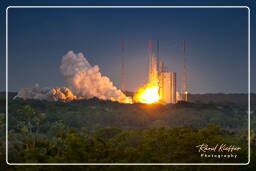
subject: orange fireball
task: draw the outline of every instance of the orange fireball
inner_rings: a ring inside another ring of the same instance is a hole
[[[151,104],[159,102],[160,98],[159,91],[159,86],[155,84],[156,85],[151,84],[147,84],[147,85],[139,89],[137,93],[136,93],[134,97],[135,101],[142,103]]]

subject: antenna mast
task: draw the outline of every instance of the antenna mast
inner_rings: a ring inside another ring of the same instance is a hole
[[[120,88],[123,92],[125,89],[125,67],[124,63],[125,61],[124,60],[125,56],[124,52],[125,54],[124,44],[124,40],[122,40],[122,44],[121,51],[122,55],[121,56],[121,71],[120,84]]]
[[[153,53],[152,44],[152,40],[149,40],[149,45],[148,43],[149,49],[148,48],[149,57],[149,61],[148,76],[148,82],[152,81],[151,80],[152,74],[152,61],[153,63],[152,58]]]
[[[187,101],[188,99],[187,83],[187,73],[186,58],[186,40],[184,40],[183,45],[183,66],[182,81],[182,88],[181,92],[182,98],[183,101]]]

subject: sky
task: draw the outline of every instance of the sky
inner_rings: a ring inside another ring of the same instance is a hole
[[[118,88],[119,88],[121,56],[121,41],[125,40],[125,86],[127,90],[134,91],[145,84],[147,80],[148,52],[148,40],[160,40],[160,60],[163,60],[170,71],[177,72],[179,88],[183,57],[182,44],[183,40],[187,41],[186,59],[187,57],[188,89],[190,93],[243,93],[248,92],[248,8],[230,9],[225,8],[219,9],[179,9],[175,8],[163,9],[156,8],[144,9],[118,9],[108,8],[102,9],[96,8],[92,9],[86,8],[46,9],[10,8],[8,12],[8,19],[9,85],[9,91],[17,91],[21,88],[30,87],[37,83],[43,87],[66,86],[59,72],[61,58],[72,49],[75,53],[82,52],[92,65],[99,65],[102,75],[108,76]],[[5,53],[0,52],[1,78],[4,76]],[[255,57],[255,37],[252,33],[252,51],[251,58]],[[5,91],[5,85],[1,80],[0,91]],[[256,69],[252,69],[251,77],[253,84],[255,81],[253,74]],[[255,63],[255,59],[251,59],[251,68]],[[1,36],[6,30],[1,27]],[[255,86],[251,86],[252,91],[256,92]],[[6,49],[1,44],[1,50]]]

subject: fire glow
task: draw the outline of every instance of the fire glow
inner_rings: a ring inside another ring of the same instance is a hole
[[[136,93],[134,97],[135,101],[142,103],[150,104],[157,103],[158,103],[160,99],[159,90],[159,86],[156,84],[150,84],[150,83],[145,86],[139,89],[137,93]]]
[[[158,103],[160,99],[161,98],[159,93],[160,89],[159,84],[159,80],[157,66],[157,57],[155,56],[151,56],[149,66],[149,74],[148,83],[143,87],[138,90],[134,97],[135,101],[137,102],[149,104]]]

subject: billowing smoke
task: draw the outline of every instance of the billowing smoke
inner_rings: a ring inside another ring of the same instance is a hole
[[[73,51],[69,51],[65,56],[63,56],[60,68],[60,71],[65,81],[67,82],[68,86],[72,91],[78,98],[84,98],[88,99],[89,98],[96,97],[100,99],[107,100],[117,101],[126,103],[131,102],[131,99],[126,96],[123,92],[115,87],[108,77],[101,75],[99,66],[95,65],[96,66],[91,66],[82,53],[75,54]]]
[[[32,99],[55,101],[59,100],[68,101],[76,99],[89,99],[95,97],[104,100],[108,100],[117,101],[123,103],[132,103],[132,98],[128,97],[120,90],[115,87],[108,77],[101,75],[99,66],[95,65],[96,66],[91,66],[82,53],[75,54],[73,51],[69,51],[65,56],[63,56],[60,68],[61,75],[62,75],[68,86],[69,87],[45,88],[41,88],[37,85],[31,88],[24,88],[20,90],[15,98]]]
[[[48,88],[41,88],[37,83],[36,85],[30,88],[22,88],[14,98],[30,99],[44,100],[51,101],[56,101],[60,100],[65,101],[70,101],[76,99],[77,99],[77,97],[73,95],[73,93],[66,87]]]

